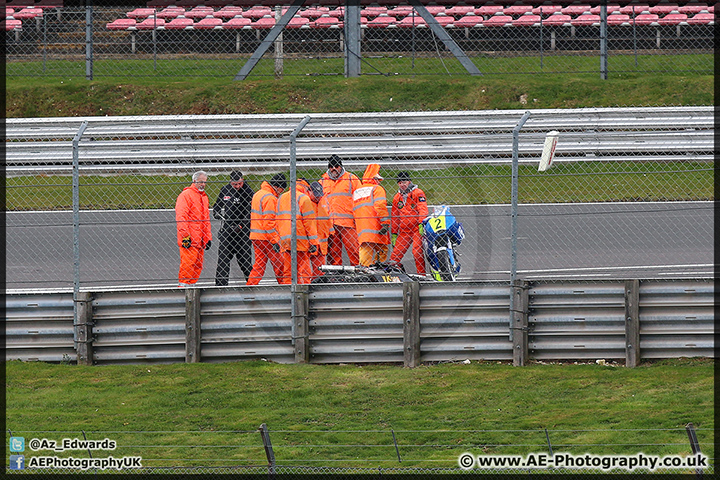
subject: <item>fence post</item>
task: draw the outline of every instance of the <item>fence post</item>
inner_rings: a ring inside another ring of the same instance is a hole
[[[625,332],[626,364],[627,367],[635,367],[639,364],[641,359],[640,352],[640,333],[639,310],[639,279],[625,281]]]
[[[87,2],[85,9],[86,9],[86,32],[85,36],[86,44],[85,52],[86,54],[86,80],[93,80],[93,13],[92,2]]]
[[[602,80],[608,80],[608,37],[607,14],[607,0],[601,0],[600,7],[600,74]]]
[[[185,288],[185,320],[186,344],[185,363],[195,363],[200,362],[201,352],[201,341],[200,335],[201,331],[200,308],[200,289],[192,288]]]
[[[294,324],[295,335],[294,340],[295,363],[308,363],[309,359],[309,333],[308,322],[309,300],[309,285],[297,285],[294,293],[296,309],[292,320]]]
[[[416,281],[403,283],[403,358],[405,367],[412,368],[416,367],[419,363],[421,354],[420,345],[420,302],[419,295],[420,283]]]
[[[92,336],[92,294],[89,292],[78,292],[75,302],[76,314],[74,320],[74,340],[77,356],[77,365],[93,365],[94,362],[92,344],[93,339]]]
[[[527,360],[528,354],[528,285],[526,281],[516,279],[513,283],[511,290],[515,301],[514,311],[512,311],[513,323],[512,327],[514,331],[512,336],[513,360],[513,366],[524,366]]]
[[[692,452],[696,456],[702,453],[701,451],[699,443],[693,423],[689,423],[686,425],[686,429],[690,443]],[[698,467],[695,471],[697,477],[702,479],[703,470]]]
[[[510,341],[513,341],[514,329],[514,324],[515,296],[512,288],[516,279],[517,273],[517,222],[519,171],[519,133],[529,117],[531,112],[526,111],[521,118],[516,126],[513,130],[512,159],[511,196],[511,261],[510,284],[511,288],[510,301],[509,330]]]
[[[264,422],[259,428],[263,444],[268,462],[269,478],[274,478],[275,472],[275,465],[276,463],[268,429]]]

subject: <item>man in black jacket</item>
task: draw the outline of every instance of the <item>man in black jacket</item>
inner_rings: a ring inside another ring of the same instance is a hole
[[[237,256],[237,261],[247,281],[253,266],[251,242],[249,238],[250,230],[250,217],[251,203],[254,192],[245,182],[242,173],[234,170],[230,175],[230,183],[222,188],[213,207],[213,218],[223,220],[222,228],[219,232],[219,241],[218,260],[216,272],[216,286],[228,286],[230,264],[233,257]]]

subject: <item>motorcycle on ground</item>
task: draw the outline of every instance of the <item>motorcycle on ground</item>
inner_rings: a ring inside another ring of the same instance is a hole
[[[458,260],[459,255],[454,248],[461,244],[465,236],[462,223],[457,220],[447,205],[434,206],[434,211],[422,222],[423,230],[422,235],[423,247],[433,278],[438,281],[455,281],[461,270],[461,266]]]

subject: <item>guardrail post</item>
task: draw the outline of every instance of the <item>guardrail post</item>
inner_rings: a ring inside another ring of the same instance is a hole
[[[514,308],[512,312],[513,324],[511,328],[515,331],[512,335],[513,361],[513,366],[524,366],[527,360],[528,354],[528,285],[527,281],[519,280],[515,280],[511,288],[514,299]]]
[[[294,330],[295,334],[294,341],[295,363],[308,363],[309,359],[309,333],[308,322],[309,300],[309,285],[297,285],[294,293],[296,310],[293,316],[292,320],[295,326]]]
[[[632,368],[637,366],[641,362],[640,347],[640,332],[639,309],[639,280],[638,279],[625,281],[625,336],[626,358],[626,366]]]
[[[93,340],[92,333],[93,318],[92,311],[92,294],[89,292],[79,292],[76,294],[75,307],[77,312],[74,319],[74,340],[77,357],[77,365],[93,365],[94,361],[92,344]]]
[[[268,428],[264,422],[259,428],[268,463],[269,478],[272,479],[275,475],[275,467],[276,463]]]
[[[690,443],[693,455],[698,456],[701,452],[699,443],[694,426],[691,422],[686,425],[686,429]],[[702,469],[698,468],[695,471],[697,478],[702,478],[703,473]]]
[[[404,354],[403,358],[405,367],[414,368],[419,364],[421,352],[420,347],[420,303],[419,294],[420,284],[416,281],[403,283],[403,350]]]
[[[200,289],[192,288],[186,288],[185,293],[185,320],[186,344],[185,363],[195,363],[200,362],[201,353],[200,344],[201,323],[200,316]]]

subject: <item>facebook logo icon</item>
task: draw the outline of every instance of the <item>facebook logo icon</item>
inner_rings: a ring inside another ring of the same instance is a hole
[[[10,469],[19,470],[23,470],[25,465],[24,462],[24,455],[11,455],[10,458]]]

